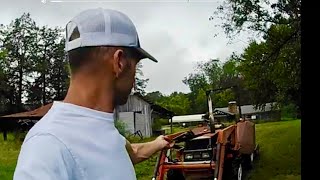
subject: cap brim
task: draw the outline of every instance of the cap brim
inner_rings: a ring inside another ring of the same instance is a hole
[[[142,59],[147,58],[155,62],[158,62],[158,60],[157,60],[151,55],[143,49],[141,48],[136,48],[141,55]]]

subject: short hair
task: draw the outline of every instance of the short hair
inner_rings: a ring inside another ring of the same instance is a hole
[[[103,52],[106,53],[114,52],[117,49],[123,49],[125,58],[131,58],[139,60],[143,57],[141,55],[136,49],[128,47],[123,47],[103,46],[93,46],[91,47],[82,47],[74,49],[68,52],[67,54],[69,62],[71,73],[72,74],[76,73],[79,69],[85,65],[86,65],[91,62],[92,62],[92,56],[95,54]],[[71,41],[80,37],[80,34],[77,27],[73,30],[73,31],[69,39],[69,41]]]

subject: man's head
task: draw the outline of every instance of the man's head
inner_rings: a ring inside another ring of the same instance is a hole
[[[66,48],[71,70],[71,75],[73,78],[80,77],[88,77],[93,78],[101,84],[94,88],[100,88],[113,93],[114,105],[120,105],[125,104],[130,93],[134,85],[136,65],[142,58],[148,58],[156,62],[157,60],[141,48],[140,45],[138,35],[134,25],[127,16],[117,11],[104,9],[98,8],[100,9],[93,9],[82,12],[68,23],[66,29]]]

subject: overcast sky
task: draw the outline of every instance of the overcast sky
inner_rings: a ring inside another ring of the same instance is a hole
[[[60,0],[63,2],[50,2],[50,0],[46,0],[46,4],[41,2],[45,0],[0,0],[0,24],[8,24],[14,19],[21,16],[25,12],[29,12],[38,25],[59,26],[64,28],[66,23],[78,13],[88,8],[93,8],[100,7],[114,9],[121,11],[129,16],[136,26],[140,39],[141,46],[151,54],[158,59],[159,63],[155,63],[146,59],[143,62],[143,68],[144,78],[149,78],[149,81],[146,92],[159,91],[165,94],[169,94],[175,91],[185,92],[189,92],[189,88],[181,81],[190,73],[194,71],[194,66],[197,61],[204,61],[213,58],[218,58],[223,62],[234,52],[241,52],[246,45],[247,37],[243,36],[231,44],[227,44],[228,40],[224,34],[222,29],[214,27],[214,23],[208,20],[222,0],[188,0],[147,0],[95,0],[92,2],[81,0]],[[213,37],[215,33],[219,33],[217,37]]]

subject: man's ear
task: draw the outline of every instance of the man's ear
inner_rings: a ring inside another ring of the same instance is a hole
[[[115,74],[115,76],[117,79],[120,75],[125,69],[125,65],[124,54],[123,50],[119,49],[117,49],[113,54],[113,60],[112,62],[113,66],[113,70]]]

